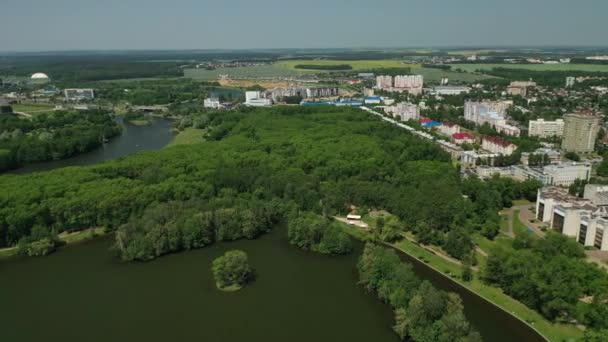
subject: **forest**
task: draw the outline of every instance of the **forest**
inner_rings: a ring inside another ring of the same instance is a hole
[[[420,280],[413,271],[411,265],[402,262],[394,251],[368,242],[358,262],[359,282],[367,291],[375,293],[383,301],[391,305],[394,309],[395,319],[394,331],[398,334],[401,340],[410,341],[450,341],[473,342],[482,341],[481,335],[472,328],[464,315],[462,302],[458,295],[444,292],[433,287],[429,282]]]
[[[149,206],[155,203],[196,200],[208,203],[223,197],[251,197],[266,201],[293,202],[299,209],[321,213],[346,213],[351,204],[356,203],[374,207],[385,207],[411,225],[422,222],[431,229],[446,231],[475,212],[467,210],[461,196],[460,178],[448,155],[434,146],[355,109],[328,108],[279,107],[270,109],[246,109],[241,112],[204,114],[199,123],[207,128],[207,143],[169,148],[162,151],[144,153],[90,167],[68,168],[40,174],[0,177],[0,187],[7,190],[0,193],[0,246],[10,246],[30,235],[34,226],[42,225],[58,232],[79,230],[91,227],[104,227],[115,231],[132,217],[141,217]],[[235,209],[231,204],[221,209]]]
[[[100,146],[104,140],[120,134],[121,129],[110,114],[106,112],[93,110],[94,111],[57,111],[47,114],[40,114],[29,119],[21,118],[15,115],[0,115],[0,171],[12,169],[29,163],[65,159],[84,152],[90,151]]]

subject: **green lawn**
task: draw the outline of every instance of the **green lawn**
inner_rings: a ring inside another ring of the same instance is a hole
[[[539,71],[578,71],[601,72],[608,72],[608,65],[580,64],[571,64],[566,64],[449,64],[452,66],[452,70],[459,69],[469,72],[475,72],[475,70],[490,70],[494,68],[524,69]]]
[[[186,129],[178,133],[168,146],[169,147],[179,145],[186,145],[199,143],[204,141],[203,135],[205,131],[204,129],[186,128]]]
[[[515,210],[513,214],[513,228],[515,235],[520,234],[527,233],[528,231],[528,227],[522,223],[520,219],[519,218],[520,211],[519,210]]]
[[[55,105],[45,104],[14,104],[16,105],[12,105],[13,111],[17,112],[21,112],[29,114],[39,112],[46,112],[54,110]]]

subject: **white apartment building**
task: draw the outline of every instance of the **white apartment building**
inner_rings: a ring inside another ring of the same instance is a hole
[[[513,101],[491,101],[477,102],[467,101],[465,103],[464,116],[465,120],[473,122],[478,125],[482,125],[486,123],[495,128],[499,132],[511,136],[519,136],[521,132],[519,128],[508,124],[505,116],[507,109],[513,105]]]
[[[393,87],[393,80],[392,76],[382,75],[376,77],[376,88],[383,89],[389,89]]]
[[[423,87],[423,76],[421,75],[406,75],[404,76],[395,76],[394,81],[394,87],[397,88],[414,88]]]
[[[558,137],[563,136],[565,123],[563,119],[558,119],[554,121],[546,121],[543,119],[536,120],[531,120],[529,123],[528,136],[536,136],[541,138]]]
[[[482,148],[485,150],[495,154],[501,154],[507,156],[513,154],[517,147],[517,146],[508,141],[498,137],[491,136],[487,136],[482,139]]]
[[[585,194],[583,199],[569,195],[566,189],[554,187],[546,187],[539,190],[537,198],[536,207],[537,219],[546,223],[555,231],[574,238],[582,245],[596,248],[603,251],[608,251],[608,208],[604,203],[595,202],[593,197],[588,196],[588,191],[590,188],[592,192],[605,194],[607,189],[596,189],[603,187],[596,185],[587,185],[585,189]]]
[[[398,117],[401,121],[416,120],[420,120],[420,108],[416,105],[408,102],[404,102],[393,106],[389,106],[385,107],[385,113],[393,115],[391,116]]]
[[[443,85],[441,86],[437,86],[432,89],[431,93],[435,95],[441,96],[458,95],[465,93],[469,93],[472,89],[470,87],[462,86],[447,86]]]

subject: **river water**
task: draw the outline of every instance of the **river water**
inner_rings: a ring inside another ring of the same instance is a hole
[[[393,316],[390,308],[357,285],[356,261],[363,247],[357,242],[354,254],[346,256],[325,256],[299,250],[287,244],[284,227],[255,240],[220,243],[204,249],[165,256],[149,263],[122,263],[110,257],[111,238],[107,237],[65,248],[47,257],[6,260],[0,262],[0,301],[4,309],[0,311],[0,325],[4,341],[265,341],[269,342],[300,341],[399,341],[391,329]],[[457,286],[420,263],[413,262],[417,274],[440,288],[456,292],[462,296],[467,317],[482,334],[485,341],[542,341],[531,330],[510,316]],[[239,292],[227,293],[216,290],[211,271],[212,260],[230,249],[240,249],[246,251],[257,275],[256,281]]]
[[[101,162],[126,156],[140,151],[155,150],[161,149],[169,143],[175,137],[171,130],[171,121],[160,118],[150,118],[152,124],[145,126],[139,126],[122,122],[122,117],[117,118],[123,129],[121,135],[114,137],[97,149],[71,158],[62,160],[30,164],[16,170],[11,171],[8,173],[23,174],[39,171],[45,171],[68,166],[80,166],[96,164]]]

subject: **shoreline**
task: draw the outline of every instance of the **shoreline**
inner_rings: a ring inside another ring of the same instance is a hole
[[[455,273],[451,271],[442,271],[437,264],[445,263],[446,268],[453,267],[460,269],[460,266],[452,263],[404,238],[398,242],[393,244],[385,242],[380,242],[381,244],[407,256],[419,262],[440,275],[458,286],[511,316],[524,324],[535,332],[543,339],[549,342],[567,340],[570,338],[578,340],[582,337],[583,331],[575,327],[564,325],[556,326],[552,323],[548,321],[537,312],[527,307],[522,303],[503,293],[501,289],[497,288],[481,283],[479,276],[479,271],[473,271],[475,275],[474,280],[468,283],[464,282],[459,279],[459,273]],[[345,232],[355,239],[365,242],[369,235],[355,227],[350,226],[341,222]],[[533,316],[533,322],[541,323],[548,328],[538,328],[538,324],[530,323],[526,320],[525,316]],[[407,244],[419,254],[398,245]],[[490,294],[478,290],[474,285],[479,286],[484,290],[495,292]],[[500,299],[510,304],[504,306],[496,299]],[[565,335],[561,328],[567,329],[568,333]],[[439,260],[431,260],[436,257]],[[517,307],[510,307],[512,305]]]
[[[91,240],[95,238],[107,235],[104,228],[90,228],[82,231],[67,233],[62,233],[58,235],[59,240],[65,243],[57,247],[57,250],[77,244],[83,242]],[[12,247],[9,247],[0,249],[0,260],[8,259],[20,256],[19,255],[19,249],[16,245]]]

